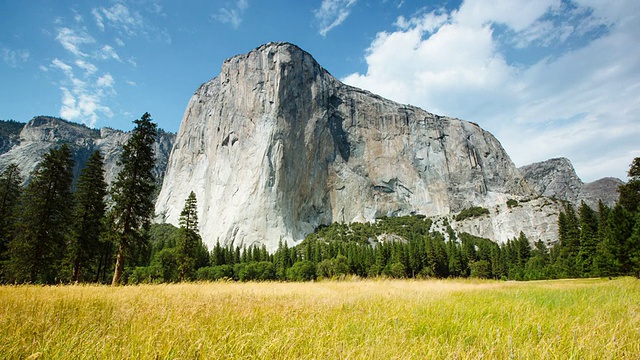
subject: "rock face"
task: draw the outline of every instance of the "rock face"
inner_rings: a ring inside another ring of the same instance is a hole
[[[92,129],[82,125],[52,117],[38,116],[29,121],[23,128],[16,143],[6,152],[0,155],[0,172],[11,163],[15,163],[20,167],[21,173],[26,182],[30,181],[30,176],[45,153],[63,143],[69,144],[72,150],[75,163],[74,174],[76,177],[93,151],[100,150],[104,157],[105,163],[105,176],[108,184],[114,180],[119,170],[117,162],[122,151],[122,145],[130,138],[130,133],[106,128],[100,130]],[[159,131],[158,141],[155,146],[156,158],[155,174],[160,184],[164,175],[169,154],[175,140],[175,134]]]
[[[563,158],[558,158],[532,164],[519,168],[519,170],[526,180],[531,184],[535,191],[544,196],[551,197],[570,202],[577,207],[583,201],[593,209],[597,209],[599,200],[611,207],[618,201],[618,194],[617,189],[623,182],[616,178],[604,178],[587,184],[583,183],[577,175],[573,166],[569,159]]]
[[[359,89],[341,83],[315,62],[311,55],[289,43],[270,43],[225,61],[219,76],[201,86],[189,101],[169,162],[162,189],[156,204],[157,220],[176,224],[189,192],[193,190],[197,194],[201,234],[208,245],[233,242],[237,245],[263,243],[273,250],[281,240],[294,244],[323,223],[371,221],[378,217],[410,214],[445,215],[473,206],[495,207],[510,198],[528,199],[536,196],[497,140],[474,123],[432,114],[416,107],[396,103]],[[539,216],[532,211],[524,218]]]
[[[612,207],[617,203],[619,198],[618,187],[624,184],[624,182],[618,178],[606,177],[593,182],[584,184],[578,198],[578,203],[583,201],[593,209],[597,211],[598,205],[598,201],[601,200],[607,206]]]

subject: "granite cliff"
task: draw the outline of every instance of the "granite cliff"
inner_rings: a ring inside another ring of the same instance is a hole
[[[585,183],[578,177],[570,160],[565,158],[557,158],[535,163],[519,168],[519,170],[536,192],[544,196],[555,198],[566,201],[572,204],[576,208],[583,201],[593,209],[597,209],[600,199],[606,206],[613,207],[618,200],[618,194],[617,190],[620,185],[625,184],[622,180],[610,177],[597,180],[590,183]]]
[[[169,160],[163,185],[156,204],[157,220],[177,224],[185,200],[192,189],[198,197],[200,228],[204,241],[210,246],[217,242],[244,245],[263,243],[273,250],[281,240],[294,244],[320,225],[335,222],[373,221],[378,217],[417,213],[429,216],[446,216],[472,206],[481,206],[492,210],[481,226],[457,224],[460,229],[501,241],[517,236],[520,230],[527,230],[529,238],[550,241],[556,237],[558,202],[535,199],[538,195],[516,168],[496,138],[472,122],[435,115],[413,106],[399,104],[376,95],[341,83],[318,64],[311,55],[289,43],[269,43],[250,52],[225,60],[219,76],[201,86],[189,101]],[[510,199],[521,200],[518,208],[508,208],[505,203]]]
[[[11,163],[16,163],[19,167],[25,183],[29,181],[31,174],[45,153],[63,143],[69,144],[72,150],[72,155],[75,162],[74,174],[77,176],[93,151],[100,150],[104,157],[105,163],[105,176],[108,184],[114,180],[119,170],[117,162],[122,151],[122,146],[130,136],[129,132],[105,128],[100,130],[89,128],[83,125],[66,121],[58,118],[45,116],[37,116],[23,126],[17,138],[11,143],[11,147],[4,149],[0,154],[0,172]],[[175,134],[159,131],[158,139],[155,145],[156,161],[155,174],[160,184],[163,178],[169,154],[175,139]]]

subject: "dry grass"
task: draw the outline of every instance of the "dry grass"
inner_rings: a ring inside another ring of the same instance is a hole
[[[0,358],[26,358],[31,355],[42,358],[159,359],[412,359],[438,358],[447,359],[509,358],[526,359],[615,359],[640,357],[640,281],[627,278],[611,281],[598,279],[530,282],[526,283],[459,280],[433,281],[359,281],[303,283],[214,283],[134,286],[115,288],[100,286],[78,286],[44,287],[34,286],[0,287]]]

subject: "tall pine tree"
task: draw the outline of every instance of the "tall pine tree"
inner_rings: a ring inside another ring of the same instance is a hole
[[[60,281],[59,273],[64,256],[65,248],[65,241],[69,232],[69,225],[71,221],[73,198],[71,190],[73,179],[73,168],[74,164],[69,146],[65,144],[44,155],[21,199],[21,215],[17,223],[17,230],[15,238],[9,244],[10,266],[14,281],[21,282],[44,283],[52,283]]]
[[[155,164],[155,156],[153,146],[157,136],[157,125],[153,123],[149,113],[145,113],[140,119],[134,121],[136,126],[131,137],[123,147],[123,151],[120,157],[119,164],[122,168],[112,186],[111,193],[114,204],[112,210],[113,228],[117,242],[117,248],[116,264],[112,281],[113,286],[119,285],[123,273],[125,259],[127,252],[133,250],[140,243],[145,241],[145,230],[149,227],[151,219],[154,213],[153,195],[155,190],[155,180],[152,172]]]
[[[0,261],[3,262],[6,260],[8,243],[11,239],[12,234],[14,233],[13,228],[16,216],[19,199],[22,189],[21,185],[22,179],[17,164],[10,164],[0,175]]]
[[[197,204],[196,194],[192,190],[186,200],[180,216],[180,235],[177,246],[177,252],[179,276],[181,281],[192,279],[195,271],[196,260],[198,253],[198,249],[202,247],[202,241],[198,231]]]
[[[100,237],[104,227],[104,218],[106,210],[105,199],[107,192],[107,185],[104,179],[104,163],[101,153],[96,150],[91,156],[80,173],[76,187],[75,198],[75,207],[71,237],[68,252],[69,260],[72,266],[72,281],[78,281],[82,280],[83,271],[92,264],[99,265],[101,244]]]

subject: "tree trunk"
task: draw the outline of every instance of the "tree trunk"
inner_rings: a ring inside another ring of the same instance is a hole
[[[115,268],[112,282],[112,286],[117,286],[119,285],[123,270],[124,266],[124,246],[122,242],[120,242],[118,246],[118,250]]]

